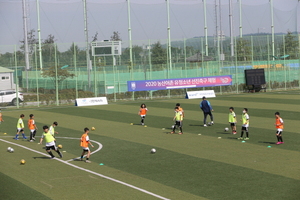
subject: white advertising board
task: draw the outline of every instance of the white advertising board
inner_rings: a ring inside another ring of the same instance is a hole
[[[186,94],[186,98],[189,99],[193,99],[202,98],[204,95],[207,99],[208,98],[216,97],[214,90],[204,90],[200,91],[188,91]]]
[[[80,98],[76,99],[75,104],[75,106],[87,106],[102,105],[108,104],[107,99],[106,97],[96,97],[92,98]]]

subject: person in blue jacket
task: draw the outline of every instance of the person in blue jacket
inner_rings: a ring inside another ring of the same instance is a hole
[[[204,119],[203,121],[204,125],[202,126],[206,127],[207,126],[206,121],[207,115],[210,115],[211,123],[209,124],[213,125],[214,124],[213,119],[213,113],[212,115],[213,109],[209,101],[205,99],[207,98],[204,96],[203,95],[202,100],[200,104],[200,108],[202,109],[204,115]]]

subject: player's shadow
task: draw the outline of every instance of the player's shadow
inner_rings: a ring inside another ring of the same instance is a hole
[[[219,134],[228,134],[228,135],[232,133],[228,132],[216,132]]]
[[[276,144],[276,142],[272,142],[264,141],[258,141],[258,143],[272,144]]]
[[[35,159],[50,159],[50,157],[42,156],[44,157],[32,157]]]
[[[237,137],[234,137],[230,136],[232,137],[227,137],[228,139],[232,139],[237,140]]]
[[[189,124],[189,126],[199,126],[203,127],[205,126],[201,125],[196,124],[198,125],[193,124]]]

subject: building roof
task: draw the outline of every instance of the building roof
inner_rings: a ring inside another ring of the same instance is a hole
[[[5,68],[0,66],[0,73],[14,72],[15,71],[7,68]]]

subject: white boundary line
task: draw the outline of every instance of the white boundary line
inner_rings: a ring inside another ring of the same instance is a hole
[[[54,158],[56,160],[70,166],[78,169],[95,175],[112,181],[126,186],[139,191],[145,193],[163,200],[171,200],[167,198],[166,198],[148,191],[146,190],[132,185],[116,179],[103,175],[87,169],[77,166],[66,161],[60,159]],[[43,153],[33,149],[31,149],[25,146],[11,142],[1,139],[0,140],[0,141],[5,142],[10,144],[15,145],[33,152],[49,157],[49,155],[45,153]],[[102,148],[102,144],[100,149],[100,147],[95,151],[99,150],[98,151]],[[69,139],[70,138],[64,137],[65,139]],[[70,139],[72,139],[71,137]],[[77,137],[76,139],[78,139]],[[95,142],[94,140],[93,142]]]

